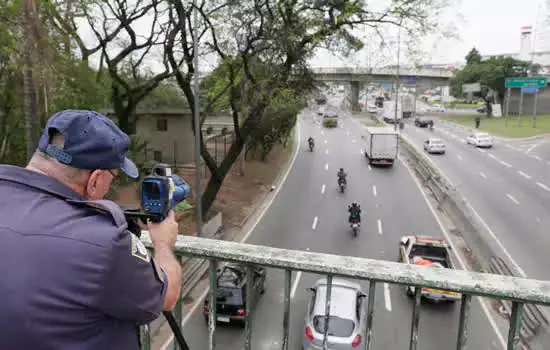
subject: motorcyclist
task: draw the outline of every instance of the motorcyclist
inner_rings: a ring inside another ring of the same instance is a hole
[[[346,184],[347,182],[346,180],[347,174],[344,170],[343,168],[340,168],[337,174],[338,178],[338,184],[342,183]]]
[[[349,206],[348,207],[348,211],[350,214],[348,221],[351,223],[353,219],[357,220],[357,221],[361,222],[361,208],[359,204],[355,201]]]
[[[314,139],[310,136],[308,139],[308,144],[314,144]]]

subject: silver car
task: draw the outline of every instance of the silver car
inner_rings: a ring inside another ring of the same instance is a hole
[[[354,282],[343,279],[333,278],[331,292],[330,310],[327,339],[328,350],[365,350],[366,315],[366,295],[361,289],[360,285]],[[327,287],[327,278],[320,278],[310,289],[312,294],[306,311],[303,344],[303,350],[323,349],[323,344],[325,324],[325,311]]]

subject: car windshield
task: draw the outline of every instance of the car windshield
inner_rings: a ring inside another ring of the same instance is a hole
[[[217,289],[216,294],[217,303],[222,303],[228,305],[232,305],[239,306],[243,304],[242,297],[241,288],[236,288],[222,287]]]
[[[330,315],[329,320],[328,335],[338,337],[348,337],[352,335],[355,328],[355,323],[353,320],[341,318],[336,316]],[[313,318],[313,324],[316,331],[318,333],[324,334],[325,322],[325,315],[318,315]]]
[[[431,143],[433,145],[439,146],[443,145],[443,142],[440,140],[432,140]]]

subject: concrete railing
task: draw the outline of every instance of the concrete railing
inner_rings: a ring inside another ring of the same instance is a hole
[[[359,68],[351,67],[323,68],[311,68],[312,73],[316,75],[379,75],[396,76],[396,69],[385,68],[379,69]],[[443,69],[431,69],[423,68],[419,69],[402,67],[400,69],[400,76],[408,76],[442,78],[452,78],[454,74],[453,72]]]

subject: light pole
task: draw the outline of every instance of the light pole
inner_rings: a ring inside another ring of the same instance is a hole
[[[398,37],[397,59],[396,80],[396,88],[395,109],[394,124],[394,128],[395,132],[397,130],[398,112],[399,98],[400,78],[399,73],[400,75],[400,48],[401,40],[400,42],[401,35],[400,37],[401,31],[401,26],[399,26]]]
[[[202,236],[202,204],[200,180],[201,174],[200,157],[201,134],[199,113],[200,115],[200,99],[199,94],[200,90],[199,83],[199,63],[198,56],[199,52],[198,43],[198,12],[196,4],[196,0],[193,0],[193,15],[194,27],[196,32],[193,36],[193,64],[195,68],[195,72],[193,77],[194,81],[194,109],[193,114],[195,129],[195,155],[196,177],[195,194],[196,192],[196,231],[198,237]]]

